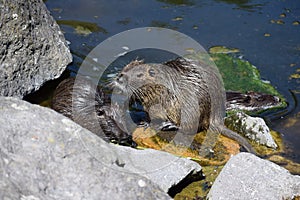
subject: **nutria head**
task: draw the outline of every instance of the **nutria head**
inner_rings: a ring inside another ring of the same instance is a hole
[[[176,83],[180,77],[177,71],[163,64],[156,64],[154,63],[146,64],[142,61],[135,60],[128,64],[124,68],[118,75],[112,83],[112,85],[116,92],[121,93],[132,99],[139,100],[142,102],[151,102],[152,105],[158,103],[162,96],[166,96],[170,97],[172,93],[174,93],[178,86]]]
[[[129,107],[133,105],[142,105],[143,110],[151,121],[153,122],[158,119],[168,121],[172,121],[176,124],[180,122],[180,100],[177,98],[180,98],[179,92],[177,92],[179,87],[178,80],[180,78],[180,74],[175,70],[163,64],[149,63],[146,64],[142,61],[133,61],[127,65],[126,65],[111,84],[114,90],[112,94],[117,94],[116,96],[120,95],[126,98],[126,100],[118,103],[129,105]]]

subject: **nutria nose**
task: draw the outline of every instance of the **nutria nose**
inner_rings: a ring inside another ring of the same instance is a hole
[[[123,84],[127,82],[128,80],[128,79],[127,75],[126,75],[122,73],[121,73],[117,79],[117,81],[121,84]]]

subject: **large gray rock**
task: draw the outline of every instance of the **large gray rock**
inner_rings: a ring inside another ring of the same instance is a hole
[[[0,87],[0,95],[5,96],[15,96],[21,98],[27,94],[40,88],[41,85],[47,81],[59,77],[66,67],[72,60],[71,55],[63,35],[59,27],[49,13],[42,0],[0,0]]]
[[[293,176],[285,169],[269,161],[260,158],[248,153],[240,153],[229,160],[215,181],[207,197],[212,200],[253,200],[251,199],[265,200],[270,199],[274,200],[291,199],[295,196],[300,196],[300,176]]]
[[[10,198],[15,199],[25,198],[48,199],[166,199],[170,198],[164,191],[181,180],[189,174],[199,173],[201,168],[198,164],[188,160],[179,158],[166,153],[153,150],[138,150],[106,143],[99,137],[76,124],[72,121],[52,110],[9,97],[0,97],[0,199]],[[153,182],[157,183],[160,187],[156,186]]]
[[[227,125],[231,128],[237,132],[242,134],[249,138],[250,139],[260,144],[276,149],[278,146],[274,140],[272,136],[269,128],[263,119],[259,117],[252,117],[242,112],[238,112],[225,119],[226,126]]]
[[[119,147],[117,150],[117,154],[121,156],[125,164],[123,170],[126,172],[137,173],[149,179],[161,187],[163,191],[168,192],[171,187],[176,185],[184,179],[190,175],[197,176],[200,178],[203,176],[200,165],[195,162],[191,161],[187,159],[176,157],[168,153],[155,150],[151,149],[141,150],[137,151],[131,148]]]

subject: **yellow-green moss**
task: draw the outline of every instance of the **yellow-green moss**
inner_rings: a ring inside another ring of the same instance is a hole
[[[193,200],[194,199],[200,198],[205,199],[212,185],[216,178],[219,174],[223,167],[224,166],[206,166],[201,168],[205,176],[206,177],[202,180],[194,182],[189,185],[185,188],[173,198],[176,200],[189,199]]]
[[[209,51],[210,54],[225,54],[232,53],[236,53],[240,52],[240,50],[236,48],[230,48],[223,46],[214,46],[210,48]]]
[[[57,20],[57,23],[60,25],[65,25],[70,26],[74,29],[77,34],[84,35],[88,35],[92,33],[93,32],[101,32],[106,34],[107,32],[104,28],[100,27],[95,23],[88,22],[75,20]]]

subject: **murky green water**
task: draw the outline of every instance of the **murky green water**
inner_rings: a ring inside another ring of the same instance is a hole
[[[70,43],[70,47],[74,57],[74,63],[68,68],[75,73],[85,56],[97,45],[109,37],[126,30],[139,27],[156,26],[177,30],[195,39],[206,49],[212,46],[221,45],[241,49],[241,55],[255,65],[260,71],[263,79],[268,80],[284,95],[289,104],[288,109],[266,117],[271,127],[281,132],[287,145],[291,150],[288,156],[300,163],[300,107],[298,103],[300,95],[300,0],[243,0],[239,1],[233,0],[214,0],[209,1],[197,0],[114,0],[107,1],[100,0],[47,0],[46,5],[65,33],[65,37]]]

